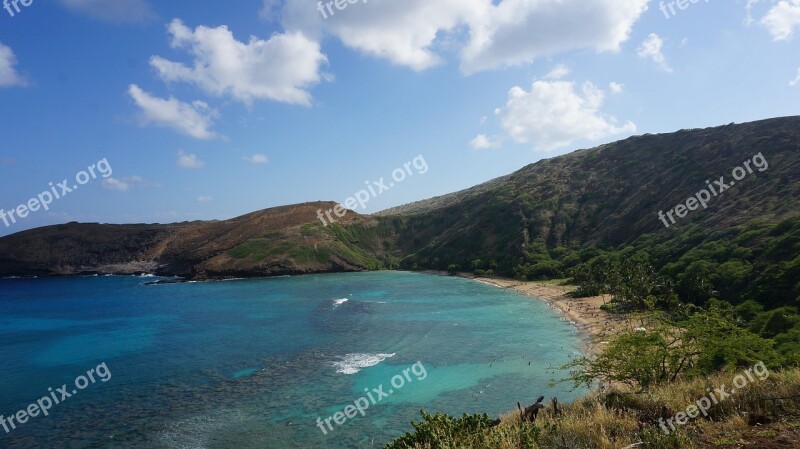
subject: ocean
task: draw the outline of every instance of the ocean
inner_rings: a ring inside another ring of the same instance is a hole
[[[541,394],[567,403],[585,392],[550,383],[567,375],[556,368],[581,353],[581,342],[574,327],[544,302],[467,279],[402,272],[372,272],[156,285],[144,285],[160,278],[123,276],[0,280],[0,415],[0,448],[206,448],[210,449],[287,448],[379,448],[408,431],[421,410],[453,414],[486,413],[492,417],[514,410],[518,401],[529,405]]]

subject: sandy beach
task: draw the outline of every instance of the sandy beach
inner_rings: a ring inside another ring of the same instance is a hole
[[[624,318],[618,315],[614,315],[600,309],[602,305],[611,299],[610,295],[605,295],[586,298],[572,298],[566,295],[575,289],[575,287],[532,281],[523,281],[499,278],[477,277],[467,275],[466,277],[502,288],[507,288],[547,302],[554,309],[560,312],[577,327],[587,343],[587,352],[596,352],[607,341],[609,337],[631,326]]]

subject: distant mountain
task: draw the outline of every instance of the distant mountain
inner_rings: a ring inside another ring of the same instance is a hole
[[[163,225],[125,225],[69,224],[26,231],[0,239],[0,276],[151,272],[202,279],[238,276],[258,276],[394,268],[480,270],[531,278],[561,276],[569,269],[605,251],[645,252],[657,267],[678,277],[689,270],[689,256],[717,241],[734,251],[713,261],[721,266],[729,261],[747,265],[744,277],[762,265],[789,263],[800,251],[800,245],[787,253],[768,249],[778,240],[792,248],[795,230],[800,233],[800,117],[787,117],[735,125],[637,137],[537,162],[511,174],[459,192],[386,210],[371,217],[349,212],[340,222],[326,227],[319,221],[316,210],[333,208],[333,203],[312,203],[268,209],[226,221],[198,222]],[[733,169],[747,161],[752,172],[696,210],[666,227],[659,217],[659,211],[667,212],[721,177],[729,184]],[[775,276],[789,284],[789,295],[800,286],[792,264]],[[752,157],[760,153],[769,166],[761,172]],[[752,236],[747,240],[735,240],[743,233]]]
[[[377,220],[350,212],[335,226],[324,227],[317,217],[317,211],[332,208],[334,203],[321,202],[271,208],[224,221],[202,221],[163,225],[116,225],[71,223],[25,231],[0,239],[0,276],[25,275],[66,275],[100,273],[132,274],[137,273],[153,273],[203,279],[242,276],[265,276],[378,269],[386,267],[377,259],[383,251],[379,243],[371,238],[378,233],[367,231],[377,226]],[[363,233],[371,236],[359,238]]]

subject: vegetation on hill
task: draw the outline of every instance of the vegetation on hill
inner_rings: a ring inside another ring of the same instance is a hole
[[[519,411],[502,417],[498,426],[486,415],[469,415],[459,418],[442,415],[422,415],[422,421],[414,424],[414,431],[388,444],[387,449],[619,449],[627,448],[666,449],[710,449],[752,447],[762,449],[794,449],[800,437],[800,369],[792,369],[779,372],[770,372],[763,380],[756,376],[731,397],[711,404],[704,415],[694,408],[695,419],[686,415],[687,409],[723,385],[729,393],[740,373],[722,373],[680,381],[649,389],[647,394],[638,394],[614,388],[594,392],[572,404],[560,406],[557,413],[551,405],[544,408],[533,422],[521,420]],[[684,413],[685,424],[668,421],[679,413]]]
[[[477,271],[530,279],[560,277],[606,253],[646,254],[655,270],[681,283],[678,294],[691,296],[694,279],[705,275],[725,299],[735,303],[753,299],[768,308],[797,305],[797,265],[795,261],[800,195],[800,116],[742,124],[637,137],[545,160],[470,189],[394,208],[370,218],[351,211],[332,226],[323,226],[316,213],[332,208],[334,203],[311,203],[268,209],[229,220],[158,225],[109,225],[72,223],[22,232],[0,239],[0,276],[136,272],[141,267],[156,266],[158,274],[203,278],[275,275],[390,268]],[[706,180],[726,175],[757,153],[762,153],[770,168],[755,172],[667,230],[657,217],[658,210],[667,210],[705,186]]]
[[[386,224],[397,230],[399,247],[404,257],[402,264],[405,268],[442,269],[453,263],[461,270],[471,270],[476,259],[483,260],[482,270],[493,266],[497,274],[535,279],[563,275],[567,269],[592,256],[584,250],[620,250],[633,244],[662,246],[664,264],[677,259],[698,244],[743,231],[757,221],[767,227],[787,218],[800,216],[800,118],[794,117],[667,134],[640,136],[532,164],[508,176],[449,197],[446,203],[435,199],[404,209],[404,215],[385,216]],[[765,171],[752,174],[708,203],[708,208],[694,211],[675,225],[665,229],[657,214],[661,210],[666,211],[706,186],[705,181],[723,176],[730,178],[731,170],[761,152],[770,166]]]
[[[19,233],[0,239],[0,276],[24,275],[61,275],[105,273],[127,274],[148,273],[197,279],[210,279],[386,269],[394,267],[396,258],[376,219],[350,212],[337,223],[325,227],[317,217],[317,211],[332,208],[334,203],[307,203],[263,210],[229,220],[158,225],[110,225],[73,223],[36,229]]]

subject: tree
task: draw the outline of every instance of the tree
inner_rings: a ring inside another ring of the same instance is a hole
[[[577,359],[562,367],[571,370],[568,381],[572,381],[575,387],[582,385],[590,386],[597,382],[622,383],[640,391],[646,390],[650,387],[673,381],[687,367],[687,361],[696,355],[693,347],[680,345],[682,330],[665,320],[653,316],[648,320],[651,324],[645,332],[630,330],[613,337],[602,353],[593,358],[583,357]]]
[[[779,364],[780,355],[774,350],[774,341],[762,337],[739,326],[737,322],[732,308],[729,304],[715,300],[709,302],[709,309],[691,316],[680,324],[685,330],[683,337],[683,344],[695,347],[698,355],[693,359],[688,375],[700,375],[722,370],[732,370],[737,368],[750,366],[761,361],[773,366]]]
[[[681,377],[703,375],[722,370],[732,370],[745,366],[750,366],[761,361],[773,366],[779,363],[780,356],[773,348],[774,343],[738,326],[734,318],[732,308],[712,300],[710,308],[684,317],[669,316],[662,312],[647,313],[638,317],[645,327],[638,330],[628,331],[614,337],[600,354],[592,358],[581,357],[562,367],[571,371],[568,378],[575,386],[584,385],[589,386],[597,382],[623,383],[642,392],[654,386],[672,382]]]
[[[471,265],[473,269],[473,270],[477,270],[481,268],[483,264],[482,260],[480,259],[476,259],[471,262]]]

